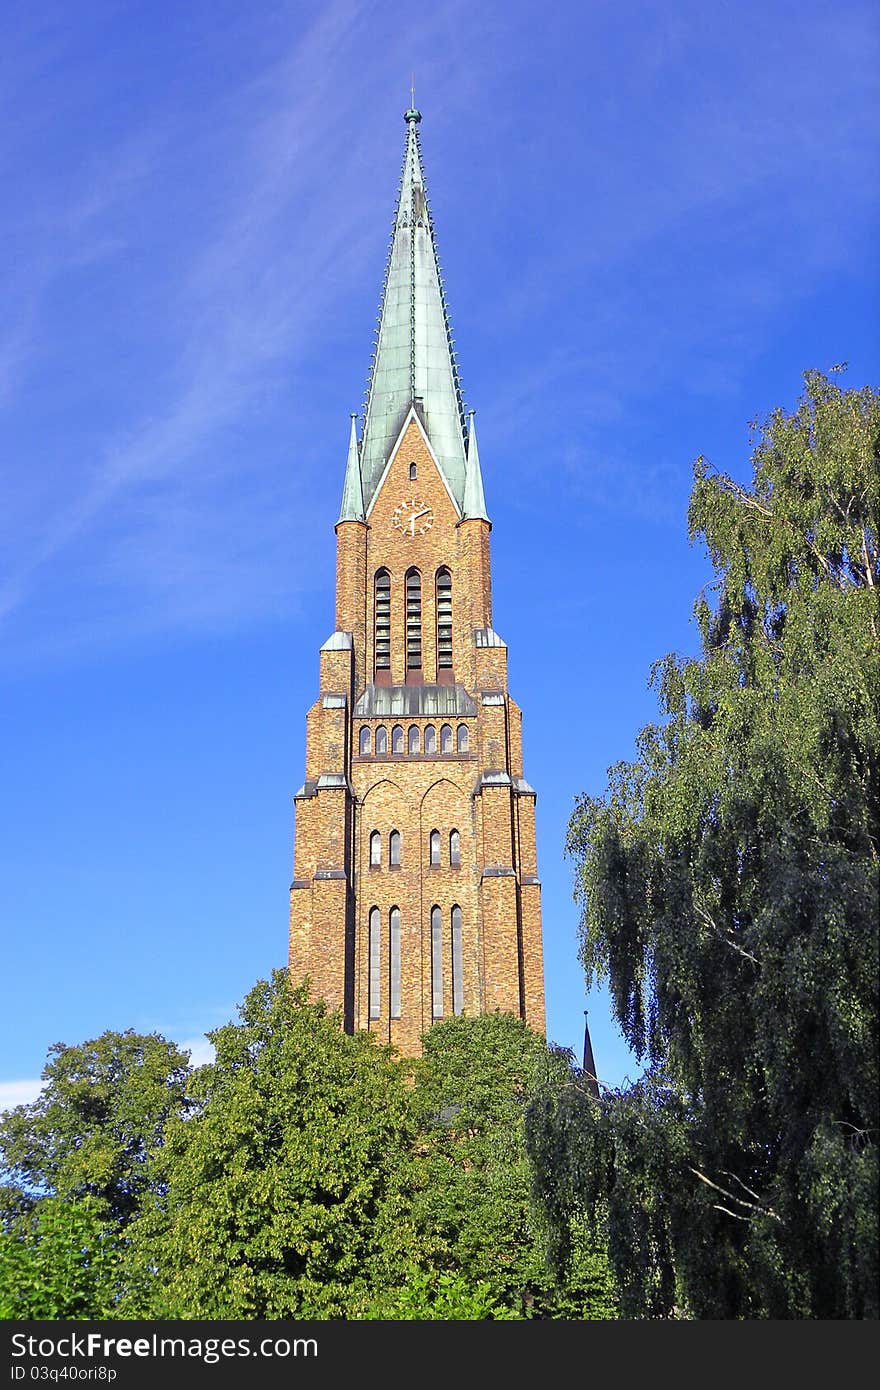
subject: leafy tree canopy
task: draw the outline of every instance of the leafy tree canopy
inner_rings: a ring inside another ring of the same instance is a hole
[[[512,1015],[498,1013],[471,1018],[455,1017],[438,1022],[423,1036],[424,1054],[417,1064],[414,1102],[422,1137],[413,1171],[412,1217],[423,1262],[452,1276],[465,1276],[473,1288],[485,1287],[510,1317],[614,1317],[616,1307],[604,1252],[584,1233],[572,1243],[577,1255],[561,1284],[548,1271],[546,1248],[548,1235],[532,1193],[532,1173],[525,1147],[525,1112],[537,1089],[553,1078],[561,1084],[569,1074],[569,1060]]]
[[[684,1312],[707,1317],[877,1317],[877,1060],[878,746],[878,519],[880,515],[880,397],[871,389],[845,390],[819,372],[808,372],[805,391],[793,413],[777,410],[756,430],[751,488],[697,462],[689,515],[690,537],[704,539],[716,573],[714,593],[696,603],[703,650],[697,659],[668,656],[653,671],[665,721],[641,731],[636,761],[613,767],[605,796],[579,800],[567,836],[582,907],[582,958],[588,978],[607,978],[622,1032],[650,1069],[636,1086],[595,1103],[575,1089],[545,1091],[531,1114],[530,1141],[542,1178],[543,1199],[558,1223],[575,1209],[607,1214],[613,1261],[629,1316]]]
[[[286,972],[278,971],[250,991],[239,1011],[241,1020],[211,1033],[217,1060],[194,1073],[189,1090],[198,1107],[196,1114],[168,1122],[163,1149],[156,1155],[151,1203],[130,1230],[124,1311],[135,1316],[190,1318],[321,1318],[354,1316],[375,1286],[391,1284],[406,1252],[408,1232],[402,1190],[411,1141],[410,1102],[404,1066],[365,1032],[348,1037],[322,1004],[308,1003],[306,987],[291,989]]]
[[[0,1114],[0,1165],[8,1179],[3,1206],[10,1211],[26,1209],[47,1193],[68,1199],[93,1198],[109,1221],[125,1223],[135,1214],[149,1180],[147,1162],[161,1143],[167,1118],[187,1112],[188,1055],[160,1036],[108,1031],[78,1046],[54,1044],[42,1076],[44,1084],[37,1101]]]

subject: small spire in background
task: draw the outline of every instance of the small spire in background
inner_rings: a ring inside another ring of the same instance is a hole
[[[599,1088],[588,1023],[588,1011],[584,1009],[585,1027],[583,1061],[583,1071],[588,1089],[595,1099],[599,1099]]]

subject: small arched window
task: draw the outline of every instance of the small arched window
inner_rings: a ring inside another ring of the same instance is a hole
[[[460,724],[457,729],[457,750],[460,754],[468,752],[469,746],[469,731],[467,725]]]
[[[379,867],[381,864],[381,833],[377,830],[370,833],[370,867]]]
[[[380,569],[375,575],[374,607],[375,668],[377,672],[390,669],[391,605],[391,580],[389,572],[385,569]]]
[[[408,731],[408,753],[411,755],[418,754],[420,750],[420,732],[418,726],[412,725]]]
[[[392,867],[400,867],[401,857],[401,835],[397,830],[393,830],[390,835],[389,840],[389,862]]]
[[[450,866],[460,866],[461,861],[460,842],[460,835],[457,829],[453,829],[450,833],[449,841],[450,851]]]
[[[437,750],[437,743],[436,730],[433,725],[428,725],[425,730],[424,745],[424,751],[426,755],[435,755]]]
[[[381,919],[378,907],[374,907],[370,909],[369,920],[369,1019],[378,1019],[380,1015],[381,961]]]
[[[435,829],[430,832],[429,843],[429,848],[430,864],[437,867],[440,863],[440,831]]]
[[[410,480],[417,480],[417,465],[415,461],[409,463],[409,476]]]
[[[462,942],[462,914],[460,906],[453,906],[451,915],[452,935],[452,974],[453,996],[453,1010],[456,1015],[460,1015],[463,1011],[463,965]]]
[[[443,963],[442,940],[442,914],[439,906],[434,906],[431,911],[431,953],[432,975],[432,1015],[435,1020],[443,1017]]]
[[[453,732],[450,725],[445,724],[441,727],[440,736],[440,748],[441,754],[451,754],[453,750]]]
[[[392,730],[392,754],[404,754],[404,731],[401,725],[395,725]]]
[[[411,569],[406,574],[406,665],[408,670],[419,670],[422,665],[421,611],[421,577],[417,569]]]
[[[451,669],[453,664],[452,621],[452,579],[449,569],[443,568],[437,572],[436,581],[437,658],[439,669]]]
[[[376,730],[375,747],[376,755],[382,756],[387,755],[388,747],[387,730],[385,726],[379,725]]]
[[[360,730],[359,741],[359,751],[362,756],[370,754],[371,748],[371,732],[369,726],[362,726]]]
[[[396,907],[392,907],[389,916],[390,976],[390,1012],[391,1018],[400,1018],[401,1004],[400,916],[400,910]]]

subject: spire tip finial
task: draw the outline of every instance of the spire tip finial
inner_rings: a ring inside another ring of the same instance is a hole
[[[410,108],[405,112],[404,117],[405,121],[410,124],[414,123],[417,124],[421,121],[421,112],[416,108],[415,101],[415,91],[414,72],[411,76],[411,99]]]

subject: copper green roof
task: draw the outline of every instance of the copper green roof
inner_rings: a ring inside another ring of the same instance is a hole
[[[414,407],[458,507],[465,514],[468,470],[464,404],[435,244],[433,223],[427,197],[418,131],[421,114],[412,108],[405,115],[407,130],[403,169],[380,308],[375,350],[372,361],[359,450],[361,500],[347,474],[342,516],[354,517],[358,500],[367,512],[410,408]],[[470,480],[470,495],[480,510],[474,514],[485,515],[481,479]]]

